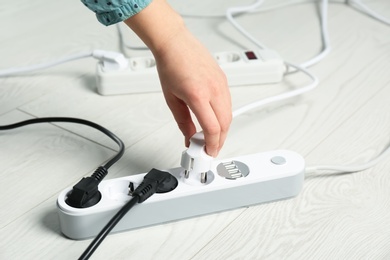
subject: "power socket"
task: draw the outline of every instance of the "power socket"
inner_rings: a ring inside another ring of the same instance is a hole
[[[297,195],[303,186],[305,165],[304,159],[297,153],[286,150],[277,150],[267,152],[214,161],[205,183],[200,183],[200,176],[192,175],[185,179],[183,167],[166,170],[178,179],[178,186],[172,192],[155,194],[146,201],[135,206],[117,225],[111,232],[117,232],[189,218],[277,200],[289,198]],[[61,192],[57,201],[57,205],[62,233],[72,239],[83,239],[96,236],[100,231],[123,205],[130,200],[128,187],[130,182],[139,185],[142,181],[145,173],[131,176],[102,181],[99,186],[102,197],[98,204],[88,208],[74,208],[65,203],[68,194],[72,188],[68,188]]]
[[[214,57],[227,77],[228,85],[232,87],[237,86],[262,84],[273,83],[277,83],[281,81],[286,70],[286,66],[278,53],[272,50],[258,50],[254,51],[235,51],[214,53]],[[139,93],[156,92],[161,91],[159,79],[156,67],[156,63],[153,57],[137,57],[129,59],[129,66],[121,70],[105,70],[103,62],[97,63],[96,79],[98,92],[102,95],[113,95]]]

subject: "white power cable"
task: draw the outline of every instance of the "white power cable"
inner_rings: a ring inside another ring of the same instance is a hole
[[[286,7],[293,5],[308,3],[313,3],[319,1],[317,0],[290,0],[290,1],[277,4],[276,4],[272,6],[266,7],[262,7],[260,8],[255,10],[251,10],[250,13],[265,12]]]
[[[248,13],[268,12],[269,11],[286,7],[293,5],[307,3],[312,3],[318,0],[292,0],[290,1],[281,3],[268,6],[265,7],[261,6],[258,8],[251,10],[248,11]],[[199,18],[226,18],[226,11],[225,13],[217,14],[202,14],[190,13],[180,12],[180,15],[184,17]]]
[[[233,118],[238,116],[248,111],[274,102],[279,101],[300,95],[314,89],[318,84],[318,79],[304,68],[306,68],[317,63],[330,53],[330,46],[327,26],[328,6],[328,0],[322,0],[321,11],[321,25],[322,39],[324,47],[322,51],[313,58],[300,65],[296,65],[289,63],[285,63],[290,67],[292,67],[308,75],[313,81],[311,84],[303,88],[291,91],[271,97],[251,103],[233,111]],[[368,162],[358,165],[341,166],[335,165],[321,165],[309,167],[305,169],[307,173],[318,171],[331,171],[336,173],[353,172],[365,170],[372,167],[382,160],[390,154],[390,146],[375,158]],[[246,31],[233,19],[233,15],[238,13],[249,12],[249,10],[253,10],[261,5],[264,1],[261,0],[250,6],[245,7],[229,8],[226,15],[228,20],[232,23],[232,25],[251,41],[261,48],[266,48],[261,43]],[[371,13],[365,7],[360,7]]]
[[[321,7],[321,13],[320,18],[321,16],[321,35],[323,47],[322,51],[314,57],[307,61],[299,65],[306,68],[307,68],[319,62],[323,59],[329,54],[331,50],[329,37],[328,28],[328,0],[322,0]]]
[[[381,161],[386,157],[390,155],[390,146],[389,146],[376,157],[370,161],[366,163],[355,165],[340,166],[338,165],[326,165],[310,166],[305,169],[306,173],[310,173],[318,171],[329,171],[335,173],[339,173],[356,172],[365,170],[370,168],[374,166]]]
[[[0,77],[9,76],[22,73],[33,72],[35,71],[44,69],[62,64],[68,62],[85,58],[90,57],[92,56],[92,52],[84,52],[78,54],[63,58],[58,60],[45,63],[38,64],[22,67],[11,68],[3,70],[0,70]]]
[[[311,78],[313,82],[305,87],[291,91],[290,91],[277,95],[257,101],[254,102],[246,105],[234,111],[233,112],[233,118],[238,116],[248,111],[268,104],[279,101],[294,97],[305,93],[312,90],[318,85],[319,81],[317,77],[312,74],[304,68],[294,64],[285,62],[287,66],[290,66],[304,73]]]
[[[307,68],[317,63],[327,56],[330,52],[331,48],[330,47],[330,43],[327,25],[328,21],[327,19],[328,15],[328,0],[322,0],[321,9],[321,35],[323,47],[322,51],[314,57],[307,61],[306,61],[299,65],[299,67]],[[249,12],[255,12],[257,8],[259,8],[264,2],[263,0],[259,0],[254,4],[244,7],[233,7],[229,8],[226,12],[226,17],[229,22],[242,34],[250,40],[255,44],[262,49],[266,49],[265,45],[252,36],[252,35],[236,22],[233,16],[240,13]]]
[[[116,52],[101,50],[93,50],[95,51],[84,52],[66,57],[53,61],[22,67],[11,68],[3,70],[0,70],[0,77],[12,76],[13,75],[32,72],[48,68],[69,62],[85,58],[93,57],[103,62],[103,68],[106,70],[119,70],[127,68],[128,64],[128,60],[124,56],[123,54]]]
[[[350,5],[354,5],[361,9],[361,11],[365,12],[366,13],[370,16],[388,25],[390,25],[390,19],[387,18],[381,15],[374,11],[365,4],[363,3],[359,0],[350,0],[348,1]]]
[[[362,164],[342,166],[336,165],[326,165],[310,166],[305,169],[306,173],[310,173],[318,171],[327,171],[335,173],[339,173],[356,172],[365,170],[370,168],[374,166],[381,161],[386,157],[390,155],[390,145],[376,157],[370,161]],[[360,8],[365,12],[374,18],[378,19],[380,21],[390,25],[390,20],[387,19],[368,8],[368,7],[359,0],[349,0],[349,4],[353,3]],[[326,13],[323,16],[321,24],[323,32],[323,36],[324,46],[327,46],[329,40],[327,30],[325,26],[327,22],[325,18],[327,17]],[[322,56],[326,56],[329,51],[325,48],[321,54],[316,57],[316,60],[311,61],[315,63],[317,59],[322,59]],[[311,63],[305,63],[304,66],[311,66]],[[323,10],[325,13],[327,9],[323,5]]]
[[[267,47],[256,39],[237,22],[236,21],[233,17],[235,15],[249,12],[259,7],[263,4],[264,0],[259,0],[254,3],[254,4],[247,6],[243,6],[231,7],[226,10],[226,19],[242,34],[251,41],[262,49],[267,49]]]
[[[302,88],[287,92],[277,95],[253,102],[233,111],[233,118],[238,116],[250,110],[269,104],[274,102],[283,100],[300,95],[309,91],[313,89],[318,85],[319,81],[317,77],[312,74],[302,66],[287,62],[285,62],[288,67],[293,67],[293,68],[302,72],[311,78],[313,82],[307,86]],[[236,14],[247,12],[258,8],[263,4],[264,0],[257,0],[254,4],[247,6],[233,7],[229,8],[226,12],[226,16],[229,21],[236,29],[249,39],[260,48],[265,49],[266,47],[251,35],[236,22],[233,17]],[[327,8],[327,0],[323,0],[323,2],[326,2],[322,7],[322,11]],[[328,37],[323,37],[328,41],[329,41]],[[327,22],[326,18],[323,22]],[[326,25],[322,28],[326,29]],[[324,14],[324,12],[321,13]]]

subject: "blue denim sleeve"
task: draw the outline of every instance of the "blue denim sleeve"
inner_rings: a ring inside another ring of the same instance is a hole
[[[142,10],[152,2],[152,0],[81,0],[82,3],[96,14],[96,16],[99,22],[107,26],[123,21],[134,15],[138,13]]]

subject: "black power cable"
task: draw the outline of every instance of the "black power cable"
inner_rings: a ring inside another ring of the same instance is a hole
[[[85,260],[90,258],[90,257],[111,231],[116,225],[131,208],[137,204],[139,200],[139,196],[133,196],[130,201],[125,204],[112,218],[100,232],[90,244],[80,257],[79,260]]]
[[[132,197],[111,219],[95,238],[83,253],[78,260],[85,260],[89,258],[105,238],[116,225],[126,214],[130,209],[138,203],[142,203],[155,193],[164,193],[169,192],[173,190],[177,187],[178,183],[177,179],[174,176],[167,172],[162,171],[155,169],[153,169],[145,175],[143,180],[141,184],[132,192]]]
[[[102,166],[107,170],[122,157],[125,149],[125,146],[121,139],[113,133],[107,129],[95,123],[83,119],[67,117],[44,117],[42,118],[36,118],[23,121],[19,122],[13,124],[0,126],[0,130],[8,130],[17,128],[32,124],[45,123],[59,122],[66,123],[73,123],[85,125],[89,126],[98,130],[106,135],[119,145],[119,150],[117,154],[104,165]]]
[[[74,186],[72,191],[68,195],[66,202],[70,206],[78,208],[83,208],[92,206],[99,202],[101,195],[98,189],[98,185],[102,179],[106,176],[108,168],[118,161],[123,155],[125,148],[124,144],[120,138],[107,129],[95,123],[83,119],[64,117],[46,117],[44,118],[36,118],[23,121],[12,124],[0,126],[0,131],[13,129],[33,124],[42,123],[60,122],[81,124],[89,126],[98,130],[105,134],[119,145],[119,150],[117,154],[104,165],[99,167],[90,177],[84,178]],[[155,169],[153,169],[145,175],[141,184],[133,191],[131,200],[124,205],[113,217],[101,231],[80,257],[81,260],[88,259],[102,242],[109,233],[134,205],[143,202],[155,193],[164,193],[172,191],[177,187],[178,183],[177,179],[169,173]]]
[[[68,195],[66,202],[70,206],[78,208],[84,208],[92,206],[98,203],[101,199],[101,195],[98,189],[98,185],[107,174],[109,168],[121,158],[124,153],[125,146],[121,139],[107,129],[95,123],[83,119],[66,117],[45,117],[43,118],[36,118],[23,121],[8,125],[0,126],[0,130],[8,130],[21,127],[28,125],[42,123],[51,123],[55,122],[80,124],[89,126],[98,130],[106,135],[119,145],[119,150],[115,156],[102,166],[98,167],[90,177],[83,178],[76,184]]]

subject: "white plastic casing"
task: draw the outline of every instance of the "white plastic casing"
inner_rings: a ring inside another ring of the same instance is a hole
[[[279,54],[272,50],[258,50],[254,51],[240,51],[220,52],[213,55],[226,75],[229,87],[237,86],[250,85],[273,83],[279,83],[282,79],[286,68],[284,63]],[[138,57],[129,59],[129,65],[127,68],[118,70],[105,70],[102,62],[97,63],[96,79],[98,92],[102,95],[110,95],[140,93],[155,92],[161,91],[159,79],[156,67],[156,63],[153,57]],[[256,58],[249,59],[254,56]]]
[[[205,151],[205,147],[204,136],[203,132],[198,132],[192,136],[190,140],[190,144],[189,148],[185,150],[182,154],[181,161],[181,166],[186,170],[195,173],[209,172],[213,158],[213,157],[209,156]]]
[[[117,225],[112,232],[122,231],[208,214],[292,197],[297,195],[303,187],[305,163],[303,158],[295,152],[284,150],[277,150],[268,152],[242,156],[224,160],[217,160],[213,162],[206,184],[188,182],[183,175],[183,167],[166,170],[178,179],[179,184],[176,189],[168,193],[156,194],[144,202],[135,206]],[[81,209],[71,207],[64,202],[71,188],[64,190],[58,197],[57,204],[61,228],[64,235],[73,239],[83,239],[96,236],[112,217],[130,198],[128,194],[128,186],[130,182],[140,184],[145,174],[131,176],[102,181],[99,187],[102,197],[99,203],[89,208]],[[227,163],[233,161],[240,162],[249,167],[249,174],[245,177],[234,179],[227,179],[218,174],[217,167],[222,163]]]

